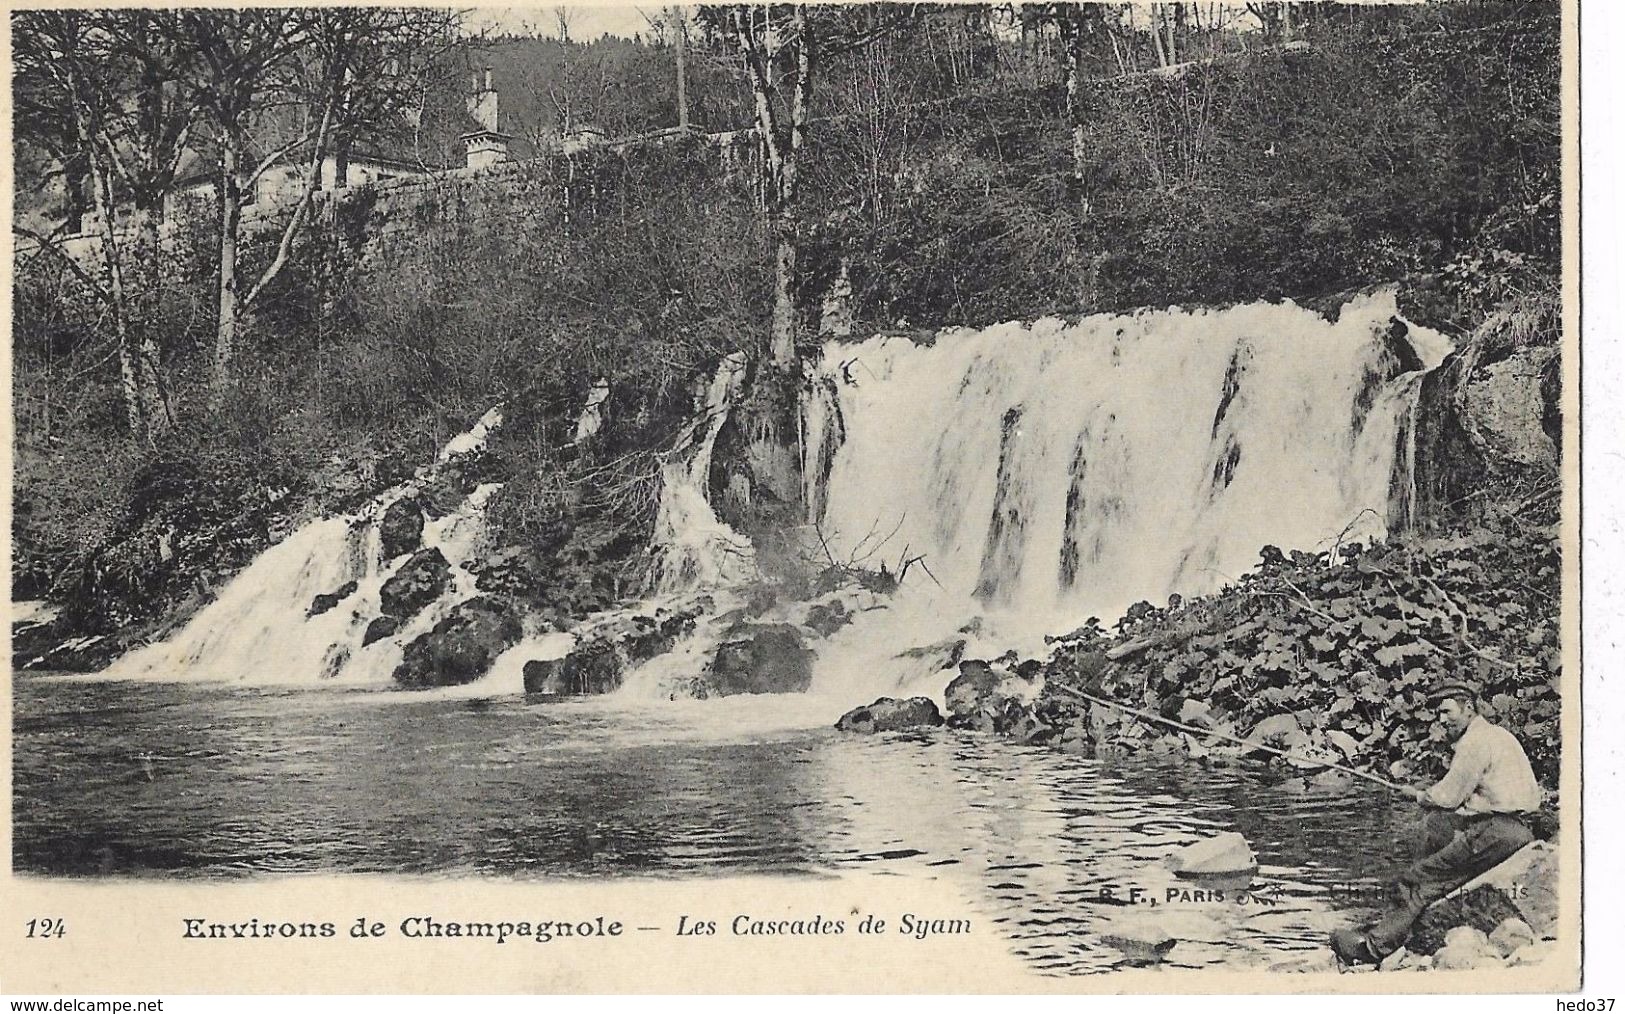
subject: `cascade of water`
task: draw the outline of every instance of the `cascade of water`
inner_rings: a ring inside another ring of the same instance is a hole
[[[500,484],[480,484],[457,509],[424,524],[423,547],[439,549],[451,566],[449,589],[390,636],[362,647],[367,625],[380,614],[380,592],[387,578],[410,557],[384,560],[378,522],[391,503],[419,491],[414,483],[387,490],[353,515],[319,519],[301,526],[226,584],[217,597],[172,636],[126,654],[103,673],[108,678],[144,677],[171,680],[226,680],[259,683],[308,683],[319,679],[358,684],[388,684],[408,642],[432,628],[452,607],[475,594],[475,577],[461,566],[474,554],[481,537],[486,506]],[[500,409],[492,409],[471,430],[452,439],[438,457],[441,464],[481,448],[501,420]],[[353,584],[355,588],[324,612],[309,616],[316,596],[335,593]]]
[[[1263,545],[1308,549],[1384,533],[1397,444],[1423,375],[1450,351],[1447,340],[1414,325],[1403,338],[1389,333],[1398,314],[1393,291],[1355,297],[1334,322],[1289,303],[1190,311],[1172,310],[945,332],[928,348],[897,337],[828,347],[808,410],[808,505],[835,554],[874,553],[876,532],[891,537],[875,559],[923,554],[939,586],[932,609],[948,618],[984,612],[1007,634],[1071,628],[1092,614],[1109,620],[1137,600],[1210,592],[1253,566]]]
[[[662,487],[654,529],[656,589],[659,594],[674,594],[699,588],[720,586],[748,578],[754,572],[754,552],[749,540],[719,519],[710,505],[707,492],[715,442],[744,375],[745,360],[736,354],[724,358],[705,393],[702,411],[680,437],[662,472]]]

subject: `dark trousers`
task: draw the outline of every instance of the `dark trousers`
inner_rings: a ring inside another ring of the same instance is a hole
[[[1416,847],[1416,861],[1389,886],[1389,900],[1379,920],[1366,931],[1367,942],[1377,957],[1385,956],[1405,944],[1412,925],[1427,906],[1510,857],[1534,838],[1518,815],[1503,814],[1468,818],[1432,808],[1425,810]]]

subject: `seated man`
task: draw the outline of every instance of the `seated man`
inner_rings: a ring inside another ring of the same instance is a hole
[[[1456,741],[1452,762],[1446,775],[1429,790],[1409,789],[1408,793],[1425,807],[1415,862],[1390,886],[1388,903],[1379,919],[1362,930],[1340,929],[1331,934],[1331,947],[1344,964],[1376,963],[1405,944],[1412,925],[1428,905],[1507,859],[1533,839],[1524,817],[1540,807],[1541,793],[1525,751],[1512,733],[1479,715],[1476,691],[1461,682],[1440,685],[1429,697],[1437,705],[1439,721]]]

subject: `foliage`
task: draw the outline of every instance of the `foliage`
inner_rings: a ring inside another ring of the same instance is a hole
[[[1561,561],[1554,527],[1535,528],[1511,518],[1462,534],[1423,540],[1344,546],[1336,555],[1295,552],[1289,558],[1266,546],[1259,567],[1219,594],[1158,609],[1142,602],[1120,621],[1115,636],[1093,625],[1060,643],[1052,671],[1064,683],[1088,675],[1084,689],[1174,716],[1187,698],[1203,702],[1244,730],[1271,715],[1296,713],[1308,728],[1343,733],[1357,741],[1359,762],[1402,775],[1442,775],[1450,749],[1426,694],[1447,676],[1478,686],[1490,718],[1519,735],[1544,786],[1556,786],[1561,755],[1559,610]],[[1146,646],[1116,662],[1103,662],[1112,646],[1143,641]]]

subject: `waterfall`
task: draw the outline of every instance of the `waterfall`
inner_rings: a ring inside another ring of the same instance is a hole
[[[656,591],[662,595],[724,585],[749,578],[754,572],[754,552],[749,540],[719,519],[709,503],[708,488],[714,446],[745,373],[745,358],[735,354],[725,357],[699,401],[700,411],[679,439],[662,471],[662,485],[652,544],[656,555],[655,578]]]
[[[492,409],[470,430],[453,438],[440,453],[436,466],[420,471],[418,482],[392,488],[353,514],[310,521],[264,552],[223,587],[217,597],[169,637],[126,654],[104,672],[106,678],[149,678],[169,680],[221,680],[268,684],[326,681],[362,685],[388,685],[408,642],[431,629],[454,605],[475,595],[475,576],[462,566],[473,557],[483,535],[485,507],[500,484],[479,484],[456,509],[424,523],[422,547],[439,549],[451,567],[448,590],[384,639],[362,646],[368,624],[380,614],[380,592],[385,582],[410,556],[384,561],[378,523],[389,506],[403,497],[416,496],[438,468],[481,448],[502,419],[500,409]],[[314,599],[354,585],[328,610],[310,616]]]
[[[819,530],[838,558],[895,569],[905,553],[931,568],[933,609],[947,616],[986,614],[1006,632],[1072,629],[1091,614],[1110,621],[1136,601],[1212,592],[1252,568],[1263,545],[1313,550],[1386,532],[1391,484],[1408,480],[1407,465],[1396,459],[1422,376],[1450,351],[1442,336],[1399,320],[1392,289],[1355,297],[1333,322],[1289,302],[1186,311],[1178,309],[946,331],[929,346],[893,336],[827,346],[807,404],[808,503]]]

